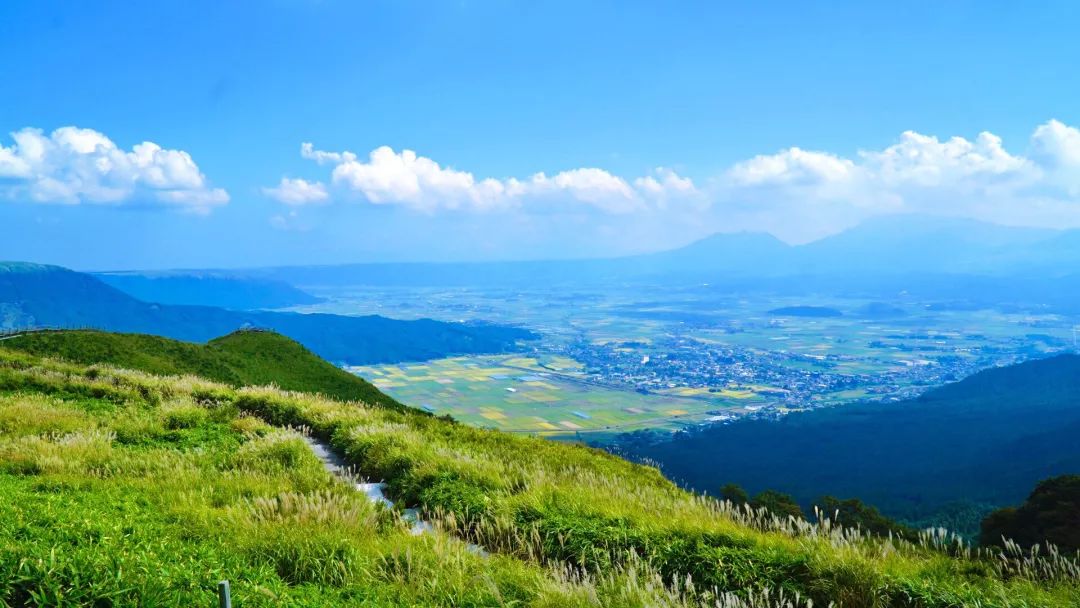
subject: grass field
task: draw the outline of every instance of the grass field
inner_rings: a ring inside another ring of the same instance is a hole
[[[60,363],[0,349],[0,556],[0,606],[211,606],[216,580],[231,580],[237,607],[424,606],[807,608],[832,604],[846,608],[1050,608],[1080,603],[1080,570],[1071,556],[977,551],[935,533],[908,540],[872,536],[828,521],[812,522],[749,511],[681,490],[656,471],[586,447],[478,429],[429,416],[265,388],[235,388],[190,377],[158,377],[106,367]],[[296,432],[287,427],[311,429],[365,477],[383,480],[396,509],[377,508],[352,487],[328,475]],[[437,526],[430,534],[414,536],[401,518],[400,507],[416,508]],[[481,545],[488,554],[476,554],[463,540]]]
[[[236,386],[273,384],[287,390],[308,390],[314,386],[326,396],[347,400],[358,400],[398,409],[405,407],[384,394],[364,380],[349,374],[320,358],[297,342],[277,333],[265,331],[237,331],[202,344],[174,340],[158,336],[82,330],[30,333],[5,340],[0,346],[31,354],[44,354],[75,363],[90,364],[99,363],[143,370],[152,373],[170,375],[190,374]]]

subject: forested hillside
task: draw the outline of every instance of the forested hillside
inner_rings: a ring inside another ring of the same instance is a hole
[[[1019,503],[1037,482],[1052,476],[1080,471],[1080,454],[1074,442],[1080,431],[1080,356],[1065,355],[984,371],[959,382],[934,389],[916,399],[892,403],[869,403],[791,414],[778,421],[747,421],[709,428],[662,441],[628,435],[619,445],[627,455],[657,461],[668,475],[700,491],[716,493],[722,485],[733,481],[754,492],[770,488],[791,494],[806,507],[824,493],[842,497],[858,497],[880,508],[884,513],[918,524],[943,523],[974,536],[982,516],[993,507]]]
[[[297,341],[329,361],[356,364],[432,359],[459,354],[507,352],[516,349],[520,341],[535,338],[528,330],[495,325],[450,323],[426,319],[402,321],[375,315],[351,316],[250,311],[236,311],[204,306],[173,306],[143,302],[101,282],[92,276],[53,266],[3,262],[0,266],[0,328],[44,326],[86,327],[119,332],[153,334],[186,341],[203,342],[249,326],[272,329]]]

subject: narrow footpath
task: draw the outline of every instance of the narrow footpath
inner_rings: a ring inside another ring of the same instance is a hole
[[[365,495],[370,502],[383,505],[392,510],[395,504],[384,495],[385,483],[357,482],[357,477],[346,462],[327,445],[315,438],[305,434],[304,438],[312,451],[322,463],[325,470],[333,475],[354,485],[355,489]],[[416,508],[407,508],[402,510],[402,519],[409,524],[411,533],[417,536],[428,533],[433,533],[435,529],[433,525],[420,517],[420,510]],[[488,552],[478,545],[466,542],[467,549],[471,552],[487,557]]]

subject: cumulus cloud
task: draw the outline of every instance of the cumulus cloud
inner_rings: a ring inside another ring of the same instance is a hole
[[[942,188],[969,191],[980,191],[1008,182],[1026,181],[1034,177],[1034,165],[1025,158],[1012,155],[1004,149],[1001,138],[987,132],[980,133],[973,142],[960,136],[941,142],[935,137],[909,131],[902,134],[899,142],[879,152],[861,152],[862,168],[883,187]]]
[[[697,194],[693,182],[669,169],[658,169],[654,174],[630,182],[605,170],[597,168],[576,168],[550,175],[540,172],[525,178],[478,178],[471,173],[446,166],[410,150],[397,151],[387,146],[378,147],[363,158],[351,152],[330,152],[316,149],[310,142],[301,145],[301,156],[322,165],[332,165],[330,181],[335,188],[376,205],[402,205],[428,212],[443,209],[464,209],[477,210],[514,208],[528,204],[575,203],[611,213],[631,212],[657,202]],[[281,195],[286,186],[285,179],[279,187],[263,190],[269,195],[284,201]]]
[[[1047,188],[1064,190],[1072,198],[1080,196],[1080,129],[1066,125],[1056,120],[1052,120],[1037,128],[1031,137],[1031,158],[1042,171],[1042,178]]]
[[[696,193],[696,189],[691,179],[680,176],[672,170],[663,167],[659,167],[654,170],[654,174],[637,178],[634,182],[635,187],[640,191],[654,197],[664,199],[679,195],[692,195]]]
[[[640,208],[643,204],[638,192],[631,188],[626,181],[604,170],[596,168],[580,168],[561,172],[549,177],[543,173],[537,173],[524,183],[515,183],[514,191],[520,196],[538,198],[566,198],[591,205],[610,213],[623,213]]]
[[[748,160],[737,163],[728,170],[728,177],[735,186],[754,186],[774,184],[793,184],[808,185],[841,182],[852,178],[856,170],[854,162],[823,152],[804,151],[796,146],[773,155],[760,155]]]
[[[506,193],[506,184],[494,179],[478,180],[470,173],[440,166],[437,162],[408,150],[399,153],[384,145],[372,151],[364,162],[349,153],[328,153],[314,150],[309,157],[339,159],[332,172],[332,182],[361,195],[373,204],[404,204],[420,208],[475,206],[479,207],[488,206],[502,199]]]
[[[821,213],[821,208],[841,201],[846,205],[859,208],[895,206],[895,200],[884,193],[868,191],[862,188],[867,181],[866,169],[856,162],[827,152],[806,150],[794,147],[772,155],[761,155],[733,164],[717,181],[712,196],[718,203],[744,207],[752,213],[793,211],[798,210],[804,213]]]
[[[270,188],[263,188],[264,194],[278,201],[288,205],[301,205],[324,202],[330,197],[325,186],[319,182],[310,182],[298,178],[294,179],[283,177],[278,186]]]
[[[727,186],[732,189],[765,186],[799,186],[832,187],[834,191],[857,197],[877,198],[883,193],[897,193],[904,190],[981,191],[1004,186],[1021,187],[1037,182],[1043,175],[1040,166],[1030,159],[1009,153],[1004,147],[1001,138],[988,132],[981,133],[972,141],[959,136],[942,141],[936,137],[908,131],[901,134],[898,142],[880,151],[860,151],[856,159],[843,158],[829,153],[791,148],[772,155],[763,155],[734,165],[727,173]],[[1052,157],[1061,157],[1069,146],[1044,146]],[[1033,141],[1041,141],[1045,125],[1037,130]],[[834,189],[838,186],[852,186],[850,190]],[[1080,136],[1074,146],[1080,152]]]
[[[73,204],[86,203],[112,204],[135,203],[155,203],[203,211],[229,201],[228,195],[223,189],[210,187],[205,177],[187,152],[163,148],[152,142],[142,142],[126,152],[99,131],[68,126],[60,128],[48,134],[38,129],[26,128],[11,134],[14,144],[6,147],[0,144],[0,196],[11,199],[25,198],[36,202]]]
[[[1036,128],[1032,137],[1033,157],[1050,166],[1074,168],[1080,166],[1080,131],[1057,120],[1052,120]]]
[[[310,143],[302,144],[301,156],[329,169],[326,185],[284,181],[266,193],[291,204],[336,198],[358,199],[374,205],[395,205],[428,212],[443,210],[517,210],[523,215],[553,212],[565,219],[565,212],[597,210],[608,216],[640,217],[646,225],[660,222],[718,230],[768,230],[791,241],[811,240],[842,229],[877,214],[912,213],[960,216],[1008,224],[1080,227],[1080,130],[1053,119],[1034,129],[1028,141],[1009,145],[992,132],[944,137],[912,131],[901,132],[890,146],[849,154],[795,147],[747,158],[697,182],[668,168],[657,168],[639,177],[627,178],[598,167],[573,168],[553,174],[540,172],[522,177],[480,177],[408,150],[380,147],[365,155],[318,150]],[[0,160],[16,172],[17,162]]]
[[[313,160],[320,164],[338,164],[348,161],[354,161],[356,158],[355,154],[348,152],[342,153],[328,152],[319,150],[315,150],[312,143],[306,142],[301,144],[301,156],[306,159]]]
[[[864,150],[849,159],[824,151],[810,151],[795,147],[733,164],[717,181],[717,188],[710,193],[712,200],[737,205],[741,211],[771,212],[788,220],[787,230],[796,241],[819,235],[797,235],[799,225],[843,227],[874,214],[900,212],[954,215],[1012,224],[1053,225],[1080,225],[1080,131],[1053,119],[1035,129],[1025,150],[1009,151],[999,136],[984,131],[972,139],[957,136],[944,139],[912,131],[903,132],[895,143],[881,150]],[[826,220],[809,224],[799,216]]]

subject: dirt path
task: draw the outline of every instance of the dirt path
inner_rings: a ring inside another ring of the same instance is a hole
[[[345,461],[324,443],[313,437],[306,435],[304,437],[310,448],[323,464],[324,469],[333,475],[354,485],[357,491],[365,495],[371,503],[382,504],[388,508],[393,508],[395,504],[384,495],[385,483],[358,482],[354,473]],[[410,526],[410,532],[417,536],[427,533],[433,533],[436,528],[428,521],[421,519],[419,509],[413,508],[407,508],[402,510],[402,517]],[[488,553],[481,547],[472,543],[466,543],[468,551],[487,557]]]

